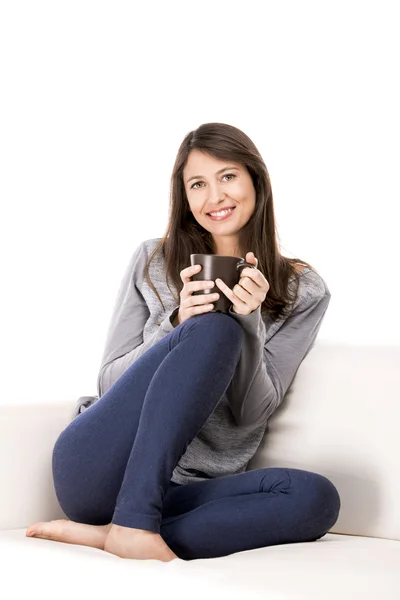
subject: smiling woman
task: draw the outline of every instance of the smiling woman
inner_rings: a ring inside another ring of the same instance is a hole
[[[296,267],[299,263],[317,274],[316,268],[299,258],[284,257],[279,248],[271,182],[265,163],[254,143],[245,133],[231,125],[220,123],[206,123],[186,135],[178,151],[171,178],[170,217],[165,233],[148,259],[145,269],[146,280],[164,309],[163,301],[150,276],[150,265],[160,251],[165,256],[166,274],[176,290],[176,303],[183,286],[180,273],[188,264],[188,255],[195,253],[246,257],[250,251],[257,257],[257,267],[269,283],[269,290],[261,306],[261,313],[274,321],[289,315],[298,299],[301,270]],[[209,213],[233,207],[233,212],[212,218]]]
[[[204,230],[209,232],[214,254],[232,256],[241,255],[239,233],[243,226],[247,223],[254,211],[256,198],[256,194],[251,176],[245,166],[231,160],[227,165],[225,161],[216,158],[205,152],[194,149],[189,154],[183,172],[183,178],[186,182],[185,189],[190,211],[195,219]],[[210,224],[214,222],[225,226],[215,228]],[[194,173],[201,173],[201,175],[194,175]],[[196,183],[189,183],[195,179]],[[214,217],[212,213],[218,213]]]
[[[265,165],[252,140],[231,125],[209,123],[188,134],[180,146],[173,170],[169,224],[164,237],[142,241],[133,252],[117,294],[98,374],[98,394],[82,413],[79,404],[74,418],[60,434],[53,449],[52,464],[55,492],[68,521],[35,524],[26,532],[44,538],[93,546],[125,558],[169,560],[211,558],[271,545],[317,540],[327,533],[337,519],[341,500],[332,482],[317,473],[278,467],[247,471],[248,463],[259,447],[269,419],[283,401],[301,363],[313,346],[330,300],[330,291],[322,278],[306,262],[282,257],[277,244],[271,186]],[[194,291],[211,289],[213,282],[191,280],[196,269],[189,264],[191,253],[222,253],[245,258],[249,265],[243,268],[238,283],[231,288],[217,278],[215,284],[233,303],[225,313],[204,313],[210,297],[204,294],[194,296]],[[215,220],[208,215],[230,208],[234,211]],[[185,313],[186,318],[175,324],[176,317]],[[196,310],[201,298],[203,314]]]

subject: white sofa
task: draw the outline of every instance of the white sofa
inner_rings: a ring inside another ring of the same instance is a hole
[[[284,466],[314,471],[330,478],[340,493],[342,505],[338,521],[330,532],[318,541],[269,547],[233,554],[226,557],[190,561],[176,560],[169,563],[121,559],[101,550],[46,540],[25,537],[25,529],[33,522],[64,518],[54,492],[51,469],[52,448],[60,432],[70,421],[77,398],[61,402],[54,401],[50,404],[0,406],[0,522],[1,598],[25,598],[37,594],[42,598],[85,598],[135,597],[139,589],[146,598],[204,598],[205,593],[213,598],[239,598],[322,600],[329,599],[400,600],[400,346],[389,347],[340,345],[318,340],[300,367],[282,405],[270,419],[266,435],[248,469]]]

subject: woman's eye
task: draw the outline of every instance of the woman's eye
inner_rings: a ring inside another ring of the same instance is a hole
[[[228,174],[224,174],[223,177],[231,177],[235,178],[236,176],[235,174],[231,173],[226,173]],[[191,190],[193,187],[193,189],[197,189],[198,188],[194,188],[194,186],[200,184],[198,183],[203,183],[201,182],[197,182],[195,183],[191,186]]]

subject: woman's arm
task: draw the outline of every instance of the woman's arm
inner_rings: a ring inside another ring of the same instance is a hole
[[[170,319],[175,317],[177,308],[163,320],[157,330],[143,342],[143,331],[150,314],[150,312],[145,300],[139,290],[139,279],[143,277],[147,254],[144,241],[134,252],[126,270],[119,289],[108,329],[97,382],[99,396],[103,395],[128,367],[132,364],[148,349],[174,329]]]
[[[226,392],[231,410],[238,426],[256,425],[262,422],[266,424],[268,419],[282,402],[285,395],[294,378],[299,366],[313,346],[330,301],[331,295],[325,283],[319,275],[311,271],[301,276],[300,290],[302,290],[291,314],[283,321],[274,323],[271,327],[275,330],[271,338],[265,343],[265,329],[261,314],[261,307],[249,315],[237,315],[230,311],[230,315],[240,321],[244,330],[242,353],[236,371]]]

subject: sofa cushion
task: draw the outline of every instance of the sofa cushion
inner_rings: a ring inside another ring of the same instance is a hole
[[[314,542],[279,545],[237,553],[220,558],[185,561],[180,559],[165,563],[153,560],[136,560],[122,559],[101,550],[46,540],[25,537],[25,529],[0,531],[0,558],[2,567],[1,588],[14,598],[28,598],[35,594],[43,600],[50,598],[123,598],[130,589],[132,597],[158,598],[178,600],[213,598],[232,600],[236,598],[278,600],[353,600],[357,598],[395,600],[400,599],[400,579],[398,575],[400,560],[400,542],[388,540],[329,534]]]
[[[400,346],[374,346],[337,344],[318,340],[301,364],[282,404],[269,420],[266,433],[256,454],[248,465],[248,469],[271,467],[289,467],[313,471],[325,476],[337,487],[341,498],[341,509],[338,520],[330,532],[400,540],[400,470],[398,466],[400,451],[399,425],[400,421]]]

